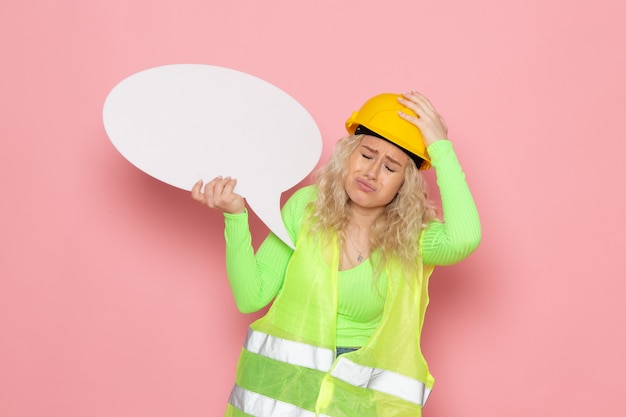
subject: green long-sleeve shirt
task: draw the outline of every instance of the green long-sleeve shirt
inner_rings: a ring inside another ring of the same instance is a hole
[[[480,223],[476,207],[450,141],[436,141],[428,149],[432,164],[436,170],[444,217],[443,222],[433,221],[423,232],[421,243],[423,263],[434,265],[448,265],[461,261],[477,248],[481,237]],[[272,233],[264,241],[255,255],[251,242],[247,213],[234,215],[225,213],[226,263],[228,277],[238,308],[243,312],[257,311],[270,303],[282,286],[286,269],[293,250]],[[386,292],[385,279],[373,280],[373,269],[370,262],[363,262],[355,268],[339,272],[338,293],[337,346],[363,346],[380,321]],[[317,191],[314,185],[297,190],[286,203],[282,210],[283,221],[291,239],[295,241],[305,216],[305,206],[316,198]],[[376,288],[372,282],[378,282]]]

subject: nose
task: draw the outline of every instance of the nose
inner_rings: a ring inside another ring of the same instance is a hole
[[[377,177],[377,172],[379,168],[377,163],[370,163],[365,171],[365,176],[370,180],[375,180]]]

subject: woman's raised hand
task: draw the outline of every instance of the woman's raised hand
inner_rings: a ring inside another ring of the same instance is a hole
[[[415,112],[419,117],[415,117],[407,114],[401,111],[398,112],[401,117],[418,127],[421,131],[424,142],[427,147],[436,141],[447,139],[447,135],[448,129],[445,121],[426,97],[418,92],[403,93],[403,98],[398,99],[401,104]]]
[[[220,176],[214,179],[205,185],[203,190],[203,181],[199,180],[193,187],[191,193],[193,199],[211,208],[216,209],[229,214],[237,214],[245,212],[245,202],[242,196],[232,191],[236,184],[237,180],[229,177],[224,178]]]

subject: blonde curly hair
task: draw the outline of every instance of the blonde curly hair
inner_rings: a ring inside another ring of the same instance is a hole
[[[413,161],[409,159],[403,184],[395,197],[385,208],[372,227],[370,234],[370,252],[380,251],[381,259],[380,270],[389,260],[396,259],[404,268],[413,269],[421,255],[419,245],[419,234],[431,222],[436,219],[436,211],[433,203],[429,200],[427,184]],[[318,197],[312,204],[311,218],[314,224],[312,230],[328,237],[338,231],[342,244],[345,237],[343,232],[350,218],[350,200],[343,186],[348,173],[350,155],[357,149],[364,135],[351,135],[338,141],[328,162],[316,172],[316,182],[318,189]]]

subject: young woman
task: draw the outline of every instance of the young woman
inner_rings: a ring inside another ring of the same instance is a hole
[[[338,142],[328,163],[318,171],[316,184],[296,191],[282,209],[283,219],[295,246],[294,251],[271,233],[255,253],[252,247],[244,199],[233,191],[236,179],[218,177],[205,185],[200,180],[192,189],[192,198],[224,213],[228,276],[238,308],[243,312],[257,311],[274,301],[267,314],[251,325],[239,362],[236,380],[227,409],[227,416],[419,416],[434,382],[420,348],[420,335],[428,299],[428,280],[434,266],[457,263],[477,249],[481,235],[478,213],[447,134],[447,125],[426,97],[416,92],[404,94],[381,94],[370,99],[345,122],[349,135]],[[420,171],[432,166],[436,169],[444,216],[443,220],[437,219]]]

